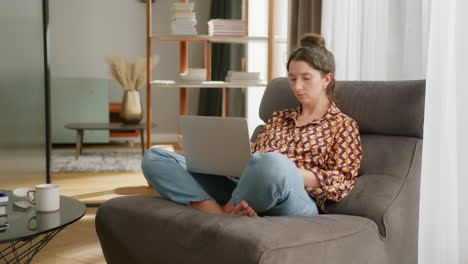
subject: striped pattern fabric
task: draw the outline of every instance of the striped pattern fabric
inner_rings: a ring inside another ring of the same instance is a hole
[[[325,212],[325,201],[331,201],[338,202],[348,195],[353,188],[359,169],[362,157],[361,141],[357,122],[350,117],[342,113],[335,104],[331,104],[326,114],[321,118],[313,121],[303,126],[296,126],[297,119],[302,110],[301,106],[294,108],[274,112],[267,123],[259,134],[255,142],[251,144],[252,153],[278,152],[286,156],[295,163],[297,167],[311,171],[317,176],[321,184],[320,188],[305,187],[307,192],[316,199],[317,205]]]

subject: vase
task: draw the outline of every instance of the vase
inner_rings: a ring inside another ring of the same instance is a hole
[[[120,112],[120,117],[122,122],[128,124],[137,124],[141,121],[143,116],[141,100],[139,92],[136,90],[132,90],[128,91],[125,91],[123,96],[121,114]]]

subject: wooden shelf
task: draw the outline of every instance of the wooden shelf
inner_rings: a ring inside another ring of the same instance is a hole
[[[152,87],[173,88],[236,88],[259,87],[266,87],[267,83],[263,82],[253,83],[254,82],[246,83],[234,82],[214,81],[192,82],[180,82],[168,80],[154,80],[150,82]]]
[[[185,41],[200,42],[209,41],[213,43],[238,43],[257,42],[268,41],[268,37],[256,36],[221,36],[199,35],[151,35],[151,39],[162,41]]]
[[[146,52],[147,56],[146,91],[146,117],[147,121],[146,136],[146,147],[150,149],[151,132],[151,128],[150,124],[152,119],[152,108],[151,93],[153,87],[175,89],[179,88],[179,111],[180,115],[186,115],[188,102],[187,99],[187,88],[222,88],[222,115],[227,117],[229,108],[230,88],[245,88],[266,87],[267,83],[263,82],[256,83],[222,82],[211,81],[211,71],[212,43],[238,43],[265,42],[268,47],[268,55],[272,52],[273,37],[269,29],[268,36],[249,36],[248,23],[248,12],[249,0],[242,0],[243,9],[243,13],[242,17],[246,25],[246,36],[222,36],[198,35],[152,34],[152,1],[146,0]],[[191,82],[152,80],[152,74],[150,70],[150,59],[152,55],[152,41],[165,41],[180,42],[179,49],[179,73],[188,72],[188,42],[201,42],[204,46],[204,67],[207,71],[206,82]],[[186,3],[190,0],[178,0],[176,2]],[[271,61],[269,56],[267,64],[271,69]],[[267,80],[270,80],[271,75],[269,70]],[[270,25],[272,19],[270,16],[268,22]],[[270,4],[273,1],[269,0]]]

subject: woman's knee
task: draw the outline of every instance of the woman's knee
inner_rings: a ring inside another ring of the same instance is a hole
[[[176,160],[180,159],[176,153],[163,149],[155,147],[153,147],[145,151],[142,162],[142,167],[145,163],[146,165],[151,164],[151,162],[163,160]]]
[[[159,157],[161,156],[162,151],[163,150],[155,147],[153,147],[146,150],[143,157],[141,167],[144,173],[146,174],[146,173],[151,166],[153,161]]]
[[[158,171],[163,172],[165,171],[165,167],[169,166],[174,162],[179,164],[183,163],[181,159],[183,159],[179,155],[173,152],[155,147],[153,147],[145,151],[142,161],[141,166],[144,175],[148,178],[148,176],[153,176]]]
[[[253,155],[251,160],[249,163],[244,176],[249,177],[253,184],[262,186],[263,185],[278,183],[283,185],[287,177],[292,177],[290,174],[297,171],[297,168],[288,158],[281,154],[273,152],[268,153],[257,153]]]
[[[262,165],[264,164],[268,165],[272,164],[281,163],[285,161],[289,161],[289,159],[285,156],[279,153],[275,152],[269,152],[265,153],[254,153],[252,156],[252,162],[257,163]]]
[[[154,160],[163,157],[169,157],[171,156],[171,152],[167,150],[156,147],[152,147],[152,148],[147,149],[144,154],[143,160]]]

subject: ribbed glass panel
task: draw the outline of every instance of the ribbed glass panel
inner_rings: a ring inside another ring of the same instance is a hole
[[[42,0],[0,0],[0,164],[0,189],[10,189],[22,186],[27,187],[46,182],[45,99],[44,54],[43,43],[43,22]]]

